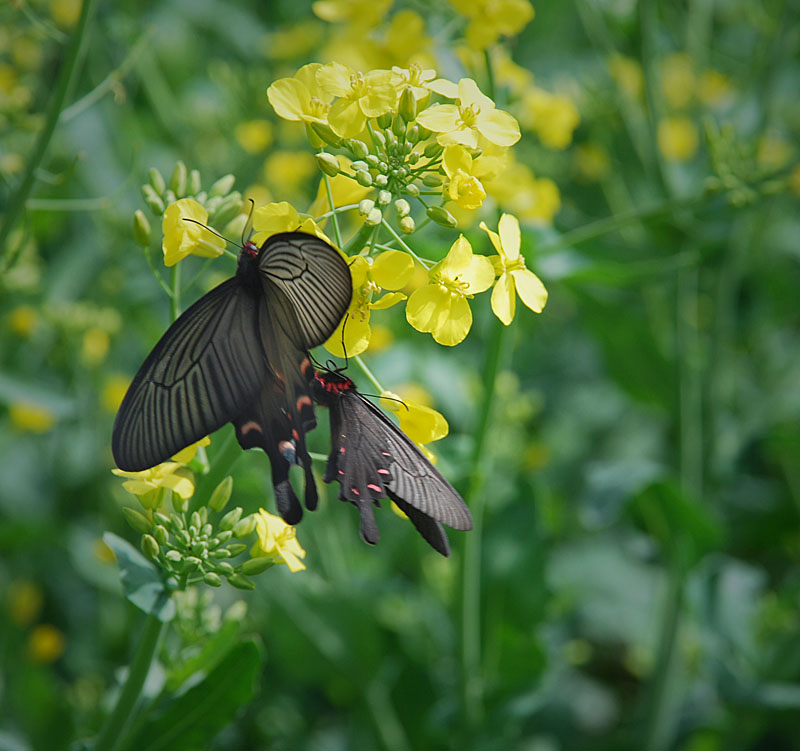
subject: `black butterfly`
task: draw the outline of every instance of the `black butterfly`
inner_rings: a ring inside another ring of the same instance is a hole
[[[357,391],[353,382],[338,371],[315,372],[313,395],[316,402],[330,409],[331,449],[324,478],[325,482],[338,481],[341,485],[339,499],[355,504],[360,514],[360,533],[365,542],[375,545],[380,537],[371,505],[379,506],[379,499],[388,497],[405,513],[427,542],[445,557],[450,553],[449,542],[441,524],[460,530],[471,530],[473,525],[469,509],[454,488],[429,461],[406,435],[380,410]]]
[[[273,235],[259,248],[251,242],[243,244],[235,276],[216,287],[188,308],[166,331],[136,374],[117,414],[112,437],[112,452],[120,469],[139,472],[162,462],[184,448],[232,421],[242,448],[260,447],[269,455],[278,510],[288,523],[297,523],[303,512],[288,479],[290,463],[298,463],[305,468],[306,482],[305,501],[308,509],[316,507],[317,494],[305,441],[305,433],[316,425],[311,395],[314,372],[307,350],[324,342],[331,335],[348,308],[352,295],[351,275],[347,263],[338,251],[318,237],[296,231]]]

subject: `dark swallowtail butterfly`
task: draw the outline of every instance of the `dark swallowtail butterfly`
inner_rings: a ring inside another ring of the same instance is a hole
[[[316,402],[330,409],[331,449],[324,477],[325,482],[339,481],[340,487],[339,499],[356,505],[360,516],[360,534],[365,543],[376,544],[379,537],[372,506],[379,506],[379,500],[388,497],[405,513],[427,542],[445,557],[450,553],[449,542],[441,524],[460,530],[472,530],[472,519],[468,508],[458,493],[403,432],[379,409],[357,391],[353,381],[336,371],[315,372],[313,393]]]
[[[273,235],[259,248],[251,242],[243,244],[235,275],[196,301],[167,330],[138,371],[122,403],[113,428],[112,452],[120,469],[137,472],[152,467],[231,421],[242,448],[261,447],[270,458],[277,508],[287,523],[298,523],[303,513],[289,481],[290,463],[303,465],[306,477],[305,501],[308,509],[316,508],[317,494],[304,434],[316,425],[311,395],[314,373],[307,350],[324,342],[331,335],[350,304],[352,293],[351,275],[346,261],[332,246],[315,236],[297,231]]]

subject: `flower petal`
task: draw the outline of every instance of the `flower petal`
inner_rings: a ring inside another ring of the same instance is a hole
[[[458,107],[454,105],[434,105],[418,114],[416,119],[417,123],[431,131],[438,133],[447,133],[453,130],[457,127],[460,115]]]
[[[449,314],[451,302],[451,294],[439,285],[429,284],[414,291],[409,298],[406,307],[406,319],[418,331],[429,333],[438,328],[440,321],[446,318]]]
[[[469,78],[461,78],[458,84],[458,97],[461,107],[468,107],[473,104],[477,105],[481,112],[489,112],[494,110],[495,104],[493,100],[481,92],[478,86],[474,80]]]
[[[324,347],[333,355],[339,357],[348,357],[358,355],[366,351],[370,343],[371,333],[369,322],[369,310],[363,319],[359,314],[346,316],[336,329],[328,340],[324,343]]]
[[[444,147],[442,162],[444,168],[447,175],[452,178],[456,173],[461,172],[471,174],[473,160],[467,149],[458,144],[451,144]]]
[[[524,304],[535,312],[539,313],[543,310],[548,298],[548,293],[544,285],[541,281],[534,273],[527,269],[518,269],[512,271],[517,293]]]
[[[461,281],[468,282],[467,294],[476,294],[485,291],[491,286],[495,279],[495,273],[494,266],[487,257],[480,255],[473,255],[468,268],[461,275]]]
[[[449,315],[441,318],[438,325],[432,333],[435,341],[440,344],[447,346],[454,346],[462,341],[468,334],[472,324],[472,313],[468,302],[462,295],[451,296]]]
[[[514,317],[515,305],[514,278],[508,273],[503,273],[496,283],[491,295],[491,307],[496,316],[507,326],[509,326]]]
[[[369,304],[370,309],[375,310],[380,310],[389,308],[402,301],[408,298],[406,295],[400,292],[390,292]]]
[[[350,68],[340,63],[332,62],[318,68],[316,72],[316,81],[319,88],[323,92],[332,96],[339,97],[348,97],[351,93],[351,75],[355,72]]]
[[[493,231],[489,229],[487,225],[482,221],[479,226],[479,228],[485,231],[488,235],[492,244],[502,260],[505,256],[499,235]]]
[[[484,137],[492,143],[502,147],[508,147],[514,145],[521,137],[519,126],[515,118],[502,110],[493,109],[489,111],[482,111],[476,121],[476,127]]]
[[[278,116],[289,121],[301,121],[301,115],[310,112],[310,95],[305,85],[300,81],[294,78],[282,78],[271,84],[267,90],[267,98]]]
[[[440,78],[427,83],[428,89],[445,97],[450,99],[454,99],[458,98],[459,92],[458,85],[455,83],[446,79]]]
[[[462,233],[452,245],[447,255],[439,265],[437,270],[442,278],[452,281],[469,267],[473,255],[471,245],[465,236]]]
[[[342,138],[358,137],[364,127],[366,120],[358,101],[349,99],[337,99],[331,106],[328,116],[328,122],[335,133]]]
[[[407,284],[414,272],[414,260],[408,253],[397,250],[388,250],[377,256],[372,265],[370,272],[371,279],[380,287],[390,290],[397,290],[402,288]]]
[[[521,233],[518,219],[514,216],[510,214],[503,214],[499,220],[498,229],[500,239],[505,257],[509,261],[514,261],[519,258],[520,254],[521,240]]]

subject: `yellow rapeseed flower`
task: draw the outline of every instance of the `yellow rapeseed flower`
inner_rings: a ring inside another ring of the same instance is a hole
[[[7,600],[6,607],[9,618],[16,626],[26,626],[34,621],[41,611],[44,600],[42,588],[34,582],[27,580],[13,580],[9,586],[6,594]]]
[[[52,18],[58,26],[65,28],[69,28],[75,25],[79,17],[82,3],[81,0],[50,0],[50,10]]]
[[[446,199],[453,201],[462,209],[473,210],[481,206],[486,196],[486,192],[480,180],[481,158],[474,159],[465,147],[457,144],[451,144],[444,147],[442,164],[448,179],[443,185],[443,194]]]
[[[596,181],[601,179],[609,173],[611,166],[611,161],[607,150],[602,145],[590,142],[578,145],[575,151],[575,155],[574,160],[576,169],[580,177],[588,181]]]
[[[364,29],[372,28],[380,23],[386,15],[391,7],[393,0],[316,0],[312,5],[313,12],[318,18],[331,23],[348,23],[357,28]]]
[[[431,93],[427,85],[436,79],[436,71],[431,68],[424,68],[417,64],[413,63],[406,68],[395,66],[392,69],[392,83],[398,93],[398,96],[402,94],[406,88],[410,88],[418,104],[427,103]]]
[[[56,420],[55,415],[46,407],[29,402],[15,402],[10,405],[9,410],[9,415],[11,423],[15,428],[23,432],[28,432],[38,434],[43,434],[49,432],[55,424]]]
[[[699,138],[697,127],[691,119],[685,116],[671,116],[662,119],[658,124],[657,133],[657,140],[659,149],[664,158],[671,161],[681,162],[690,160],[696,153],[698,148]]]
[[[450,0],[450,4],[460,13],[470,19],[466,32],[467,43],[476,50],[483,50],[495,43],[501,35],[510,36],[518,33],[534,18],[534,9],[528,0]]]
[[[279,117],[289,121],[310,123],[327,124],[327,118],[333,96],[323,92],[317,83],[317,71],[323,66],[318,63],[311,63],[300,68],[294,76],[280,79],[272,83],[267,90],[268,100]]]
[[[560,193],[556,184],[548,178],[536,178],[526,165],[514,162],[513,158],[509,153],[506,165],[494,178],[482,181],[488,194],[496,200],[500,207],[513,213],[524,220],[550,224],[561,206]]]
[[[83,335],[81,346],[81,360],[89,367],[93,367],[104,361],[108,353],[110,346],[110,338],[108,332],[104,329],[100,327],[91,327]]]
[[[413,258],[401,250],[388,250],[377,256],[374,260],[361,256],[354,256],[349,262],[353,286],[353,297],[347,314],[324,345],[327,350],[338,357],[353,356],[363,353],[369,346],[371,341],[370,319],[372,310],[386,309],[406,299],[406,295],[397,291],[407,284],[414,270]],[[391,290],[387,294],[375,299],[383,290]]]
[[[283,201],[256,208],[253,214],[253,242],[260,246],[271,235],[283,232],[298,231],[313,234],[332,245],[331,241],[319,227],[312,218],[305,215],[301,216],[295,208],[287,202]]]
[[[141,504],[146,508],[156,508],[161,500],[161,489],[169,489],[185,500],[192,496],[195,488],[193,473],[179,462],[175,461],[168,461],[143,471],[135,472],[124,471],[116,468],[112,470],[113,474],[121,477],[128,478],[123,484],[124,489],[136,496]]]
[[[477,148],[481,143],[481,137],[492,144],[503,147],[510,147],[520,139],[519,126],[515,118],[506,112],[495,108],[494,102],[480,91],[476,83],[471,79],[463,77],[458,84],[439,78],[428,85],[430,89],[448,98],[456,100],[457,104],[445,104],[432,106],[417,115],[417,122],[424,127],[438,134],[437,141],[443,145],[456,143],[471,148]]]
[[[608,67],[610,75],[620,89],[629,97],[637,100],[641,98],[644,88],[644,78],[641,66],[637,60],[619,54],[615,54],[608,60]]]
[[[201,225],[208,222],[208,213],[202,205],[190,198],[182,198],[169,205],[164,214],[162,223],[163,239],[162,245],[165,266],[172,266],[191,254],[213,258],[222,254],[225,246],[225,241]],[[190,219],[195,221],[184,221]]]
[[[505,325],[509,325],[514,318],[516,293],[525,305],[535,312],[541,312],[546,304],[548,293],[540,279],[532,272],[526,268],[525,261],[520,251],[521,237],[519,222],[515,216],[504,213],[499,220],[498,234],[489,229],[483,221],[479,227],[487,232],[498,255],[491,259],[499,276],[492,293],[491,304],[493,312]]]
[[[662,60],[660,66],[661,86],[664,97],[666,101],[672,109],[682,109],[688,106],[694,96],[696,85],[696,81],[692,60],[685,52],[678,52],[669,55]]]
[[[580,116],[576,106],[569,98],[563,95],[550,93],[536,86],[529,88],[523,93],[519,109],[520,121],[524,126],[535,131],[544,145],[552,149],[563,149],[569,146],[572,140],[572,135],[580,120]]]
[[[301,193],[305,197],[307,184],[311,177],[317,174],[317,165],[314,156],[307,151],[287,151],[279,150],[270,154],[264,162],[264,175],[268,183],[277,194],[283,196]]]
[[[36,309],[28,305],[21,305],[14,308],[9,314],[9,325],[12,332],[23,338],[30,338],[39,324],[40,317]]]
[[[697,85],[697,95],[699,100],[708,107],[723,107],[729,103],[733,94],[733,88],[729,78],[724,74],[714,69],[707,69],[700,75]]]
[[[53,662],[63,655],[66,645],[66,640],[64,634],[54,626],[49,624],[40,624],[35,627],[28,638],[28,653],[33,661],[46,664]]]
[[[130,384],[130,378],[120,375],[111,375],[106,380],[102,388],[100,396],[100,405],[108,412],[114,414],[119,408]]]
[[[414,401],[408,398],[402,398],[392,391],[384,391],[381,396],[381,405],[386,409],[395,413],[403,431],[411,440],[418,444],[426,444],[441,439],[449,433],[449,425],[442,414],[428,406]]]
[[[473,295],[487,290],[494,280],[494,268],[487,257],[473,254],[470,242],[461,234],[451,247],[446,257],[429,271],[429,283],[413,292],[408,301],[406,309],[406,319],[418,331],[432,334],[437,343],[448,346],[453,346],[461,342],[467,336],[472,324],[472,314],[468,301]]]
[[[183,464],[187,464],[193,460],[199,447],[205,447],[211,445],[210,437],[207,436],[188,446],[180,451],[172,457],[172,460]]]
[[[335,133],[344,138],[359,136],[364,129],[368,118],[374,118],[390,111],[397,101],[397,91],[392,84],[392,72],[388,70],[373,70],[363,73],[337,62],[333,62],[319,68],[316,77],[317,83],[323,92],[337,98],[333,103],[328,114],[328,122]]]
[[[272,143],[273,139],[272,126],[270,122],[262,119],[244,121],[236,125],[234,132],[237,141],[242,148],[249,153],[253,154],[262,152]]]
[[[272,559],[277,563],[285,563],[291,572],[303,571],[306,567],[300,559],[305,558],[306,552],[300,545],[296,538],[296,528],[286,523],[278,516],[271,514],[261,507],[255,517],[256,530],[258,537],[258,541],[251,550],[251,556],[256,558],[267,557]]]

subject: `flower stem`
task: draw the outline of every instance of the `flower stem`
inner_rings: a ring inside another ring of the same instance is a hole
[[[23,175],[16,189],[11,196],[4,212],[4,217],[0,229],[0,251],[8,261],[11,257],[10,249],[6,248],[7,241],[20,213],[23,209],[33,186],[35,175],[49,145],[64,105],[67,94],[77,73],[81,49],[91,13],[95,0],[83,0],[80,16],[66,52],[65,58],[61,67],[45,121],[35,146],[27,161]]]
[[[334,201],[330,179],[327,174],[323,175],[328,200],[331,213],[331,217],[334,233],[334,237],[336,241],[337,247],[342,248],[342,241],[338,218]]]
[[[483,372],[484,393],[475,433],[475,441],[469,466],[473,468],[467,489],[466,498],[473,517],[473,530],[466,536],[462,584],[462,653],[461,657],[464,727],[465,732],[469,733],[480,724],[483,711],[482,703],[481,646],[481,581],[483,520],[486,502],[486,498],[482,491],[485,479],[483,469],[484,450],[491,420],[496,380],[509,336],[507,327],[494,317],[489,337],[489,348]]]
[[[141,692],[166,624],[151,613],[146,620],[126,679],[113,710],[97,738],[93,751],[113,751],[118,748],[125,727],[131,718],[132,712],[140,696]]]
[[[176,263],[171,269],[170,284],[171,282],[170,307],[170,316],[171,322],[174,322],[180,314],[180,264]]]

